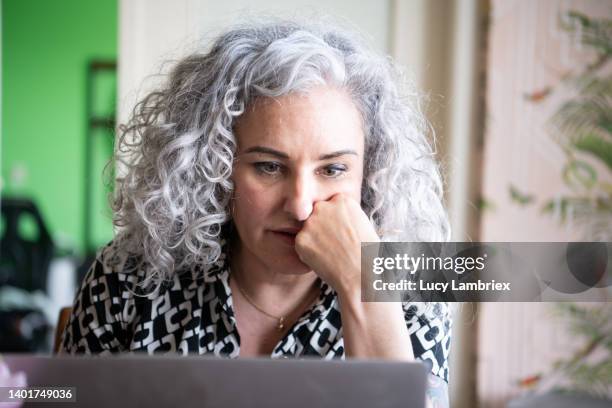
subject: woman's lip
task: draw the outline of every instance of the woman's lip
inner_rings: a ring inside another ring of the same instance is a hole
[[[280,228],[282,229],[272,230],[273,232],[277,232],[291,234],[295,235],[299,233],[301,229],[297,228]]]
[[[276,237],[291,245],[295,245],[295,239],[296,233],[291,233],[282,231],[278,231],[272,230],[274,231],[271,231]]]

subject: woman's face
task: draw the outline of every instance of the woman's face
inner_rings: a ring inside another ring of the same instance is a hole
[[[346,193],[360,203],[363,169],[364,135],[360,115],[349,96],[343,91],[325,87],[318,87],[305,94],[292,94],[274,99],[259,99],[239,118],[234,129],[238,143],[233,172],[233,178],[235,190],[232,210],[234,223],[239,235],[240,255],[262,263],[269,268],[284,273],[296,274],[309,272],[309,268],[300,261],[294,249],[295,236],[312,211],[314,203],[327,200],[338,193]]]

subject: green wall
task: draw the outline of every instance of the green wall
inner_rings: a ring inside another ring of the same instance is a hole
[[[2,176],[3,196],[30,196],[37,203],[52,234],[58,243],[83,251],[83,234],[86,114],[86,66],[91,59],[117,59],[117,0],[2,0]],[[113,236],[100,172],[108,155],[112,152],[112,133],[100,129],[95,136],[94,173],[91,179],[95,194],[93,236],[95,245],[101,245]],[[99,113],[109,114],[114,109],[116,82],[113,74],[110,78],[101,78],[99,82],[106,90],[98,95],[94,104]]]

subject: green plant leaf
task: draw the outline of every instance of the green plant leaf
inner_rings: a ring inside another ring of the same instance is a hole
[[[564,167],[563,176],[564,181],[571,187],[584,187],[588,189],[592,188],[597,180],[597,173],[593,167],[587,162],[579,160],[572,160]]]
[[[570,204],[568,198],[562,197],[564,198],[558,198],[547,201],[544,205],[541,210],[544,213],[552,213],[559,212],[562,223],[566,221],[568,209]]]
[[[599,124],[598,124],[600,128],[607,132],[610,135],[612,135],[612,122],[611,120],[603,119],[605,120],[601,120]]]
[[[574,144],[575,148],[583,152],[589,153],[604,163],[612,171],[612,143],[599,136],[590,133],[577,140]]]
[[[612,54],[612,24],[611,20],[606,18],[598,19],[592,18],[582,13],[575,11],[571,11],[566,14],[566,23],[561,27],[570,32],[575,32],[580,33],[580,39],[583,44],[591,47],[600,53],[607,55]]]
[[[494,211],[496,207],[494,203],[484,197],[480,197],[477,202],[477,208],[481,211]]]
[[[511,199],[516,203],[520,204],[521,205],[526,205],[530,203],[534,200],[534,198],[533,194],[528,194],[520,192],[515,186],[511,185],[509,187],[509,191]]]

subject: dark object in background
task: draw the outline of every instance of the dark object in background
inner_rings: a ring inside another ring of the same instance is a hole
[[[94,190],[98,188],[99,176],[94,168],[95,158],[94,152],[95,146],[100,146],[93,140],[101,135],[104,137],[108,155],[108,160],[112,158],[114,147],[115,115],[114,106],[103,105],[112,109],[101,112],[96,107],[96,101],[100,98],[99,94],[104,92],[104,87],[100,87],[100,78],[107,73],[116,77],[117,65],[116,60],[103,60],[95,59],[88,62],[86,76],[86,96],[85,94],[87,124],[84,147],[85,169],[83,189],[84,193],[83,232],[86,263],[95,259],[96,246],[94,242],[93,231],[93,223],[94,217],[99,216],[95,208],[94,198],[95,198]],[[113,102],[117,94],[113,93]]]
[[[24,294],[40,291],[46,293],[47,280],[50,263],[54,254],[54,245],[48,230],[37,207],[31,200],[22,198],[2,198],[1,205],[1,214],[4,227],[0,241],[0,287],[12,287],[21,289]],[[25,352],[48,351],[48,337],[51,327],[42,310],[37,310],[30,307],[13,307],[0,310],[0,352]]]
[[[41,311],[35,310],[13,310],[9,311],[0,311],[0,352],[21,352],[48,351],[48,335],[50,331],[50,326],[45,316]]]
[[[83,220],[82,224],[84,241],[84,249],[83,260],[77,269],[77,287],[79,287],[85,275],[95,261],[98,247],[93,235],[94,225],[94,218],[99,216],[99,209],[96,209],[95,190],[99,187],[100,175],[95,167],[96,149],[102,146],[106,148],[107,159],[111,160],[114,150],[115,128],[116,127],[115,116],[116,116],[114,102],[116,98],[116,87],[113,87],[112,98],[108,102],[113,101],[112,104],[105,103],[101,105],[95,101],[100,100],[100,96],[105,94],[108,89],[102,80],[106,74],[116,78],[117,72],[117,60],[94,59],[87,62],[86,79],[86,92],[85,97],[87,122],[84,147],[85,171],[83,179],[84,202]],[[101,135],[104,140],[99,140]]]
[[[570,242],[568,246],[566,255],[568,266],[573,276],[582,284],[588,287],[605,287],[611,283],[607,279],[603,279],[606,275],[606,271],[609,257],[608,252],[608,245],[603,242]]]
[[[0,286],[8,285],[20,288],[30,292],[38,290],[45,291],[49,266],[54,253],[54,244],[36,205],[30,199],[8,198],[3,197],[1,201],[1,215],[3,219],[4,229],[0,242]],[[23,237],[20,225],[24,218],[28,218],[34,222],[36,229],[35,237]]]

